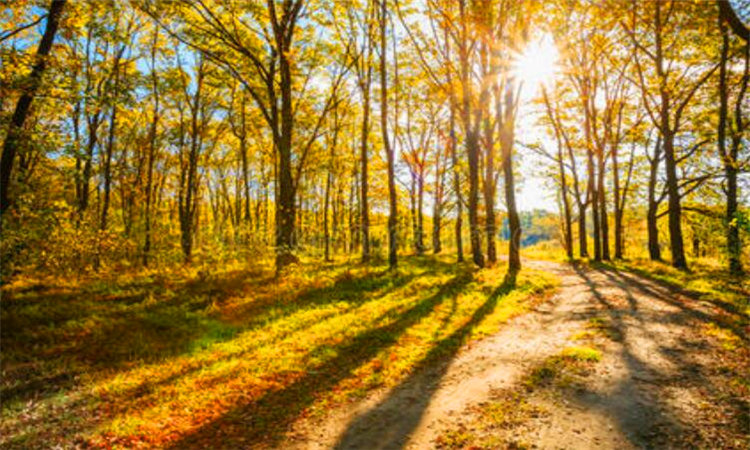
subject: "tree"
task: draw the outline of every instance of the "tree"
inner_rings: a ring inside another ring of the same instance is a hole
[[[722,41],[719,68],[719,78],[718,95],[720,103],[718,115],[717,145],[723,166],[726,179],[726,186],[724,190],[726,197],[726,241],[729,269],[732,274],[742,274],[741,253],[742,247],[738,223],[738,185],[737,181],[740,163],[739,152],[746,126],[743,117],[742,107],[748,88],[748,82],[750,67],[750,42],[745,36],[746,43],[744,47],[744,67],[736,100],[730,146],[727,150],[727,133],[729,118],[729,72],[728,67],[730,47],[730,38],[726,23],[731,20],[726,2],[720,2],[719,17],[719,25]]]
[[[388,131],[388,106],[387,59],[387,17],[388,11],[387,4],[387,0],[379,0],[380,4],[379,25],[380,31],[380,50],[381,118],[381,128],[383,144],[387,160],[388,186],[389,197],[388,238],[388,253],[389,265],[393,270],[397,265],[397,225],[398,221],[397,200],[397,195],[395,181],[395,157]]]
[[[668,215],[672,266],[681,269],[687,269],[682,231],[680,181],[678,177],[678,165],[680,158],[675,147],[675,139],[684,123],[683,116],[699,88],[704,85],[717,68],[717,64],[689,61],[679,66],[674,63],[685,51],[679,52],[675,44],[677,40],[685,40],[681,30],[690,21],[699,21],[700,14],[696,13],[694,4],[678,4],[673,0],[669,2],[656,2],[647,4],[641,9],[637,3],[633,3],[630,20],[621,22],[635,49],[635,61],[637,72],[637,83],[643,99],[643,105],[655,127],[659,130],[664,157],[668,198]],[[639,37],[641,21],[654,39],[647,42]],[[649,64],[642,62],[645,57]],[[692,30],[700,29],[693,25]]]
[[[35,62],[30,73],[27,84],[18,100],[4,141],[0,166],[0,216],[1,218],[11,205],[12,198],[10,194],[11,188],[11,179],[15,158],[18,153],[24,125],[28,117],[33,99],[41,84],[47,61],[67,0],[52,0],[48,9],[47,19],[44,33],[37,49],[35,57]]]

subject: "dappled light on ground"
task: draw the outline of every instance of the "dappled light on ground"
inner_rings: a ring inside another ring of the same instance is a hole
[[[442,449],[506,448],[574,448],[578,449],[703,448],[744,449],[748,444],[746,411],[750,399],[746,371],[750,353],[735,323],[748,324],[739,304],[732,312],[672,285],[666,285],[614,269],[580,264],[558,271],[563,280],[561,292],[551,300],[553,324],[546,336],[557,343],[555,351],[538,351],[535,358],[513,382],[499,385],[485,398],[472,404],[460,413],[461,418],[443,428],[434,442]],[[565,331],[562,335],[554,333],[554,329]],[[526,332],[533,336],[537,330],[531,329]]]
[[[520,276],[516,289],[502,288],[504,266],[476,271],[434,258],[411,258],[396,272],[381,266],[322,265],[274,279],[272,271],[230,271],[179,280],[167,277],[101,291],[84,285],[58,294],[54,287],[4,292],[3,313],[3,448],[45,447],[51,444],[138,447],[203,448],[210,442],[213,448],[231,448],[251,442],[274,442],[287,424],[300,417],[321,414],[334,405],[363,395],[375,387],[392,385],[417,368],[443,356],[451,356],[464,341],[491,333],[504,321],[528,308],[534,295],[552,286],[553,277],[532,271]]]

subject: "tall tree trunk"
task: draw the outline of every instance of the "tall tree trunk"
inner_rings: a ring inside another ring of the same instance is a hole
[[[601,234],[601,253],[602,259],[606,261],[610,260],[609,241],[609,231],[607,207],[606,203],[605,176],[606,162],[603,149],[599,149],[598,154],[597,193],[599,204],[599,218]]]
[[[88,127],[88,135],[86,152],[84,156],[82,178],[80,182],[81,184],[79,191],[81,195],[78,201],[78,206],[79,216],[82,216],[84,212],[88,209],[91,189],[90,182],[92,175],[94,154],[98,141],[98,130],[100,123],[100,112],[95,112],[93,117],[87,119]]]
[[[687,263],[684,250],[684,242],[681,221],[681,199],[679,191],[677,171],[677,164],[674,147],[674,137],[670,129],[663,130],[664,136],[664,146],[666,177],[668,197],[668,221],[670,236],[670,247],[672,259],[672,264],[675,268],[682,269],[687,269]]]
[[[730,219],[727,238],[730,255],[730,272],[738,276],[744,272],[741,262],[742,246],[738,223],[737,206],[737,182],[739,155],[743,137],[746,133],[747,123],[743,117],[743,109],[746,104],[745,99],[750,81],[750,41],[746,40],[744,52],[744,68],[741,85],[735,104],[735,125],[730,152],[731,170],[728,174],[727,197],[727,218]]]
[[[423,218],[424,216],[423,212],[424,194],[424,176],[422,172],[424,169],[420,166],[420,172],[417,173],[417,183],[416,187],[417,201],[416,209],[417,214],[416,216],[417,222],[416,249],[418,255],[422,255],[425,249],[424,240],[424,222]]]
[[[750,43],[745,45],[745,58],[744,71],[735,111],[735,127],[730,151],[726,150],[726,135],[728,118],[729,98],[727,67],[729,56],[729,34],[720,12],[719,21],[722,37],[719,83],[719,94],[720,102],[718,132],[718,147],[725,171],[726,183],[725,191],[726,199],[726,242],[729,270],[733,274],[742,274],[741,253],[741,242],[739,230],[737,223],[738,199],[738,183],[737,183],[739,164],[738,160],[740,143],[744,129],[742,113],[742,106],[748,85],[748,67],[750,56]]]
[[[520,252],[520,240],[522,231],[515,196],[515,185],[513,169],[513,152],[515,120],[515,112],[514,85],[511,78],[505,84],[504,118],[501,123],[500,135],[502,152],[502,165],[504,181],[506,205],[507,209],[510,235],[508,262],[508,271],[511,280],[515,281],[515,274],[521,269]]]
[[[648,242],[649,256],[652,261],[662,261],[658,232],[658,202],[656,198],[656,188],[658,177],[658,170],[662,156],[661,135],[657,139],[654,150],[654,157],[650,161],[650,168],[648,186],[647,234],[648,234]]]
[[[125,46],[122,46],[120,50],[115,57],[113,69],[113,81],[111,94],[115,96],[111,108],[108,138],[105,153],[104,168],[103,166],[104,187],[101,216],[100,227],[102,231],[106,231],[110,204],[112,176],[111,169],[111,164],[113,155],[117,124],[117,96],[119,92],[119,82],[120,78],[119,71],[120,60],[125,50]]]
[[[466,10],[466,0],[459,0],[461,36],[459,42],[460,78],[462,89],[462,102],[461,115],[464,128],[466,146],[469,168],[469,198],[468,205],[470,236],[470,242],[473,262],[480,267],[484,267],[484,256],[482,250],[478,216],[479,198],[479,156],[480,152],[477,131],[472,121],[471,99],[473,95],[470,77],[472,68],[470,62],[468,28],[469,15]]]
[[[334,113],[334,129],[332,141],[330,144],[329,159],[324,196],[323,225],[324,229],[324,260],[327,262],[331,261],[331,235],[329,225],[329,212],[331,200],[331,192],[333,185],[335,156],[338,140],[339,125],[338,122],[338,114],[336,110]],[[335,229],[336,221],[336,211],[334,204],[333,220]]]
[[[445,180],[444,155],[446,150],[438,150],[436,165],[436,175],[434,192],[432,232],[432,245],[433,253],[437,254],[441,253],[442,249],[441,235],[442,227],[443,201]]]
[[[599,214],[599,207],[598,196],[596,188],[596,172],[593,160],[593,151],[589,147],[587,150],[587,164],[588,180],[587,197],[591,204],[591,217],[593,225],[594,259],[596,261],[601,261],[601,240]]]
[[[330,252],[330,245],[329,216],[330,194],[332,182],[332,172],[328,171],[326,179],[326,184],[324,194],[323,225],[324,231],[324,260],[327,262],[331,261]]]
[[[563,206],[565,230],[564,231],[564,242],[567,258],[573,260],[573,246],[571,209],[567,183],[567,180],[562,149],[562,143],[558,137],[558,152],[557,157],[561,188],[561,193]]]
[[[380,0],[380,71],[381,93],[381,127],[384,149],[386,153],[388,170],[389,211],[388,228],[389,266],[394,269],[397,265],[397,226],[398,222],[397,201],[397,193],[395,183],[395,156],[391,144],[388,131],[388,102],[387,73],[386,69],[387,57],[386,35],[387,31],[387,0]]]
[[[370,94],[372,74],[372,67],[370,61],[372,50],[372,37],[370,31],[370,22],[369,19],[366,26],[367,34],[367,48],[364,58],[365,67],[360,68],[359,79],[359,85],[363,100],[363,113],[360,138],[361,190],[360,196],[361,198],[360,226],[362,250],[362,258],[363,262],[369,261],[370,255],[370,225],[368,193],[369,183],[369,174],[368,170],[369,160],[368,148],[370,127]]]
[[[487,251],[487,260],[488,264],[493,265],[497,262],[497,255],[495,238],[496,234],[495,197],[496,192],[495,177],[495,149],[494,128],[492,124],[489,110],[490,102],[488,89],[485,89],[484,102],[480,101],[480,108],[484,109],[483,113],[484,117],[483,123],[484,135],[485,157],[484,195],[486,220],[485,226]],[[480,49],[482,64],[486,69],[484,76],[489,79],[495,77],[494,68],[494,64],[490,63],[488,43],[484,42]],[[495,80],[493,87],[497,109],[496,109],[498,115],[501,110],[499,107],[501,100],[497,82]]]
[[[114,145],[117,123],[117,106],[113,104],[110,119],[108,141],[106,147],[104,158],[104,163],[102,173],[104,180],[102,206],[100,225],[100,230],[105,231],[107,227],[107,223],[110,204],[112,175],[111,172],[111,165],[114,149]]]
[[[559,172],[564,219],[564,245],[568,259],[573,259],[572,216],[567,179],[564,160],[563,146],[568,144],[567,138],[560,126],[556,118],[546,90],[543,86],[542,93],[548,117],[552,123],[558,150],[557,155],[558,170]],[[578,193],[577,182],[577,175],[575,169],[573,171],[575,192]],[[570,156],[573,164],[574,163],[572,151],[570,149]]]
[[[620,207],[620,194],[621,188],[620,184],[619,167],[618,152],[616,148],[612,153],[612,163],[613,185],[614,227],[615,259],[623,259],[623,232],[622,227],[623,211]]]
[[[281,120],[279,141],[277,147],[279,159],[278,169],[279,183],[279,196],[277,204],[276,247],[277,254],[276,261],[277,270],[280,270],[297,260],[293,253],[296,216],[296,208],[295,189],[292,172],[292,137],[294,120],[293,113],[292,74],[287,45],[283,37],[277,37],[277,40],[281,41],[278,45],[281,51],[278,56],[279,64],[281,103]]]
[[[47,64],[47,58],[49,54],[57,31],[66,0],[51,0],[45,30],[36,52],[34,64],[26,86],[17,103],[7,132],[2,151],[2,158],[0,162],[0,218],[10,206],[12,199],[10,192],[11,179],[14,162],[18,152],[25,122],[28,116],[33,99],[41,83],[43,74]]]
[[[152,243],[151,242],[151,212],[153,196],[153,175],[156,156],[156,149],[157,129],[160,118],[158,80],[155,63],[156,57],[156,50],[158,39],[159,27],[154,26],[154,34],[151,51],[151,84],[153,99],[153,109],[151,126],[149,132],[149,146],[147,156],[147,169],[145,195],[145,212],[144,216],[145,226],[145,231],[142,261],[144,266],[148,267]]]
[[[655,19],[655,40],[656,48],[655,57],[656,69],[659,80],[660,108],[659,127],[661,135],[665,162],[666,179],[668,196],[668,221],[670,237],[670,247],[673,266],[680,269],[687,269],[687,262],[685,257],[681,218],[681,200],[679,190],[677,171],[677,160],[674,147],[674,131],[670,123],[670,117],[672,105],[672,100],[666,77],[663,58],[662,23],[661,10],[662,6],[660,2],[656,2]]]
[[[456,97],[453,82],[452,72],[447,70],[447,75],[449,94],[449,140],[452,169],[453,190],[454,190],[456,210],[455,221],[455,234],[456,258],[459,263],[464,261],[462,231],[463,225],[463,202],[461,185],[460,180],[460,168],[458,158],[458,154],[456,130]],[[449,59],[451,46],[448,37],[448,28],[444,28],[444,34],[447,56]]]

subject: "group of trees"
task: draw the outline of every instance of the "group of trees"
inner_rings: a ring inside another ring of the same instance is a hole
[[[630,210],[637,214],[645,209],[649,258],[662,260],[658,219],[666,216],[671,263],[682,270],[687,268],[683,229],[686,222],[683,211],[704,216],[701,220],[720,219],[726,238],[725,251],[732,273],[742,271],[740,229],[747,226],[746,212],[738,209],[738,174],[748,172],[748,154],[741,151],[748,143],[748,30],[729,2],[629,2],[559,2],[550,10],[555,16],[552,31],[562,46],[561,76],[543,90],[540,101],[545,123],[555,136],[555,151],[540,145],[537,149],[553,163],[559,185],[565,246],[569,257],[574,257],[573,212],[577,212],[579,256],[589,256],[587,225],[593,226],[593,259],[609,259],[613,239],[615,259],[624,257],[626,204],[637,204]],[[701,233],[693,232],[694,247],[700,245]],[[580,23],[599,22],[598,27],[580,28]],[[646,194],[645,206],[638,196]],[[723,201],[725,212],[717,208]],[[612,223],[614,235],[609,237]]]
[[[562,242],[572,258],[576,232],[580,256],[589,256],[590,238],[596,260],[624,257],[628,213],[646,208],[650,256],[660,260],[659,218],[667,216],[672,264],[686,268],[682,229],[687,209],[723,221],[731,270],[741,271],[741,229],[747,222],[739,191],[747,164],[748,42],[742,16],[726,2],[455,0],[236,1],[230,0],[34,1],[14,2],[3,9],[1,86],[2,162],[0,206],[5,264],[62,264],[64,254],[83,267],[120,263],[147,265],[224,251],[255,254],[273,248],[277,269],[294,262],[300,248],[319,249],[327,261],[337,253],[357,253],[366,261],[385,248],[392,268],[402,251],[427,252],[425,228],[431,225],[431,249],[437,253],[449,245],[463,261],[465,240],[476,266],[497,262],[497,237],[507,237],[510,273],[520,270],[521,221],[516,200],[519,149],[545,155],[559,190]],[[549,137],[519,148],[533,133],[518,128],[524,78],[513,63],[530,42],[544,32],[553,36],[561,54],[558,75],[539,91],[535,112]],[[721,196],[726,209],[716,209]],[[648,192],[645,203],[636,193]]]

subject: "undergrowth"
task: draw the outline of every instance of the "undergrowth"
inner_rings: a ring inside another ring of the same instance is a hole
[[[438,257],[404,258],[394,272],[383,265],[319,264],[308,261],[277,279],[270,266],[253,267],[231,266],[221,271],[183,270],[165,274],[151,273],[105,280],[69,280],[57,283],[21,280],[4,288],[2,307],[2,423],[0,427],[0,447],[9,449],[94,447],[109,448],[217,448],[234,448],[254,442],[276,442],[285,426],[301,416],[325,413],[330,407],[363,395],[375,387],[395,385],[427,360],[454,354],[456,346],[496,331],[506,320],[531,308],[556,282],[551,275],[524,269],[514,286],[503,285],[504,266],[479,270]]]

